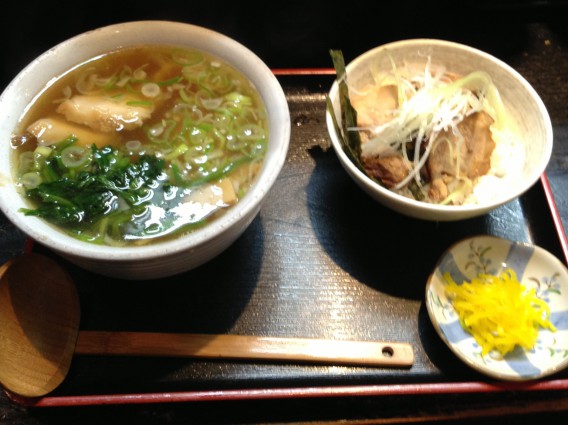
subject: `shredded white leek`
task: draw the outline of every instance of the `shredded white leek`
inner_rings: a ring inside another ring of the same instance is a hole
[[[398,67],[390,55],[392,69],[385,73],[371,67],[375,85],[372,89],[389,85],[397,86],[398,110],[388,112],[395,118],[378,126],[349,128],[350,131],[366,131],[371,137],[361,145],[363,157],[375,157],[390,152],[400,152],[408,163],[410,170],[409,174],[392,189],[396,191],[406,187],[413,178],[421,186],[420,172],[426,163],[438,136],[442,132],[459,133],[458,124],[469,115],[482,111],[486,112],[494,121],[491,127],[493,138],[497,143],[500,137],[511,137],[506,130],[511,124],[498,91],[489,74],[483,71],[474,71],[462,77],[453,76],[442,67],[433,68],[429,58],[419,73],[407,66]],[[407,146],[414,146],[413,151],[408,151]],[[464,178],[457,173],[455,177]],[[472,186],[470,181],[466,186]]]

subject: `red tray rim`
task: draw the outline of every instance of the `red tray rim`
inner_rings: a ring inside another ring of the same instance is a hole
[[[63,396],[45,396],[38,398],[29,398],[6,392],[11,400],[21,405],[29,407],[55,407],[105,405],[124,404],[122,405],[217,401],[260,400],[277,399],[370,396],[425,395],[432,394],[439,395],[446,394],[491,393],[514,391],[519,392],[568,390],[568,379],[558,379],[535,382],[451,382],[400,384],[308,387],[300,387],[221,390],[188,391],[112,394],[75,395]]]

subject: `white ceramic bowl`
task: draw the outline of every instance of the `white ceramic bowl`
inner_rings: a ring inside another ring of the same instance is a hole
[[[84,33],[65,41],[39,56],[17,75],[0,96],[0,140],[4,141],[0,146],[0,208],[11,222],[36,241],[81,267],[108,276],[127,279],[152,279],[177,274],[199,266],[221,253],[241,235],[259,212],[262,203],[277,178],[285,161],[290,140],[290,115],[285,95],[277,79],[263,61],[247,48],[229,37],[205,28],[184,23],[165,21],[139,21],[112,25]],[[26,107],[51,79],[59,76],[72,67],[98,55],[120,47],[126,47],[148,43],[178,45],[206,51],[226,61],[242,72],[256,87],[260,93],[268,112],[270,138],[265,159],[256,183],[244,198],[220,218],[209,225],[186,236],[170,241],[139,247],[118,247],[100,246],[79,241],[56,230],[41,219],[23,215],[18,209],[27,206],[12,182],[9,141]]]
[[[440,258],[429,277],[426,288],[426,305],[429,316],[437,332],[450,349],[468,366],[488,376],[504,380],[519,381],[535,379],[554,374],[568,367],[568,272],[566,265],[545,249],[526,243],[516,242],[488,235],[479,235],[462,240],[451,246]],[[535,345],[530,351],[518,347],[504,356],[492,351],[482,356],[481,348],[472,335],[464,330],[460,324],[458,315],[445,292],[446,281],[443,275],[448,272],[456,283],[469,282],[480,273],[498,275],[507,268],[511,268],[515,271],[518,281],[529,290],[534,289],[538,298],[545,300],[550,309],[550,321],[556,328],[555,332],[540,327]]]
[[[343,167],[358,185],[375,200],[398,212],[414,218],[437,221],[454,221],[482,215],[518,197],[536,183],[546,168],[552,152],[553,134],[551,122],[544,104],[532,86],[514,69],[502,61],[484,52],[468,46],[449,41],[430,39],[409,39],[395,42],[380,46],[364,53],[346,65],[348,86],[358,88],[371,81],[370,64],[374,63],[380,69],[392,69],[391,58],[399,65],[406,61],[424,63],[429,55],[433,65],[445,66],[448,71],[461,75],[478,70],[486,71],[491,77],[517,127],[517,132],[525,152],[525,162],[522,166],[521,176],[511,184],[506,184],[497,197],[475,204],[456,206],[439,205],[418,201],[395,193],[377,183],[355,166],[343,150],[329,111],[326,114],[326,123],[333,147]],[[335,80],[330,90],[329,95],[339,121],[341,117],[339,111],[338,84]],[[386,48],[390,52],[390,58],[384,54]]]

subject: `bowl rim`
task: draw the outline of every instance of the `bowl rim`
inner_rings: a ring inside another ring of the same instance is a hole
[[[432,215],[441,220],[451,219],[453,213],[457,213],[466,218],[481,214],[512,201],[525,192],[537,182],[545,171],[552,156],[553,142],[553,127],[548,111],[543,101],[532,85],[515,69],[502,60],[480,49],[458,42],[434,38],[412,38],[385,43],[370,49],[357,56],[345,65],[347,75],[362,61],[382,50],[410,46],[440,46],[449,47],[480,56],[502,68],[512,75],[531,96],[535,103],[542,117],[545,130],[544,140],[546,144],[543,159],[530,175],[524,191],[512,192],[505,198],[481,204],[451,205],[443,205],[424,202],[409,198],[394,192],[376,182],[358,168],[349,158],[342,147],[335,129],[330,111],[326,108],[326,124],[333,147],[343,166],[362,187],[386,198],[390,204],[396,203],[403,209],[411,208],[425,212],[424,219]],[[336,78],[328,92],[328,96],[332,103],[337,102],[338,82]]]
[[[10,221],[30,238],[59,252],[70,256],[115,262],[137,259],[150,259],[189,250],[194,250],[205,244],[221,244],[214,239],[235,224],[243,227],[235,233],[241,234],[260,208],[265,197],[275,182],[284,164],[290,140],[290,112],[284,92],[276,77],[267,65],[251,50],[236,40],[220,32],[201,26],[183,22],[164,20],[139,20],[116,23],[83,32],[67,39],[43,52],[24,67],[12,80],[0,95],[0,111],[7,108],[6,103],[23,93],[29,103],[49,84],[63,73],[101,53],[125,47],[147,44],[171,44],[206,50],[203,46],[215,46],[211,51],[213,55],[225,60],[254,83],[267,109],[268,115],[270,144],[257,179],[245,197],[209,225],[191,232],[188,236],[160,241],[144,246],[126,246],[117,247],[84,242],[65,234],[40,218],[24,216],[9,204],[19,198],[23,202],[21,195],[12,188],[12,174],[0,177],[0,193],[4,193],[0,200],[0,208]],[[40,91],[32,92],[24,84],[44,66],[55,66],[63,71],[56,74],[56,78],[43,77],[44,83]],[[65,65],[57,64],[58,59],[69,53],[76,54],[77,59],[66,60]],[[89,43],[91,53],[76,53],[85,43]],[[0,131],[12,135],[14,128],[5,127],[3,120]],[[26,113],[25,108],[16,112],[18,120]],[[9,158],[3,161],[10,162]]]

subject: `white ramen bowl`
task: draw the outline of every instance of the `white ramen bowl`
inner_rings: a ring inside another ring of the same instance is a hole
[[[432,65],[445,67],[447,71],[460,75],[464,75],[474,71],[485,71],[490,75],[515,125],[524,160],[519,161],[515,164],[518,168],[515,176],[496,182],[500,186],[489,196],[484,196],[477,204],[457,205],[441,205],[419,201],[396,193],[377,183],[360,170],[349,158],[343,149],[332,119],[330,112],[326,112],[327,129],[334,149],[341,164],[348,174],[368,195],[388,208],[413,218],[435,221],[452,221],[466,219],[485,214],[523,194],[537,182],[546,169],[552,152],[553,136],[551,121],[545,106],[534,88],[514,69],[502,61],[480,50],[454,42],[432,39],[409,39],[395,42],[379,46],[364,53],[346,65],[347,79],[348,85],[353,88],[359,88],[372,81],[371,64],[378,69],[388,70],[392,68],[391,58],[398,66],[405,63],[426,63],[427,59],[431,58]],[[334,81],[329,93],[339,124],[342,116],[339,111],[338,82]]]
[[[290,118],[288,106],[282,87],[267,65],[249,49],[227,36],[205,28],[184,23],[165,21],[136,21],[107,26],[81,34],[57,45],[34,60],[14,78],[0,97],[0,159],[0,208],[9,220],[32,239],[79,266],[85,269],[108,276],[126,279],[155,279],[180,273],[199,266],[215,257],[231,245],[247,228],[260,210],[263,201],[278,177],[286,158],[290,137]],[[167,241],[136,247],[120,247],[102,246],[80,241],[61,232],[40,218],[25,215],[18,210],[28,205],[16,190],[12,175],[10,139],[27,107],[37,94],[53,79],[89,59],[117,48],[143,44],[166,44],[198,49],[218,57],[232,65],[247,77],[257,88],[267,109],[269,125],[269,142],[263,165],[255,183],[246,196],[223,215],[208,225],[185,236]]]

